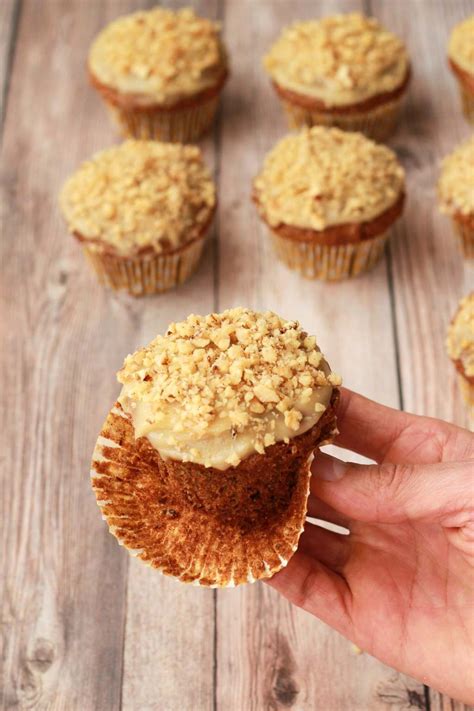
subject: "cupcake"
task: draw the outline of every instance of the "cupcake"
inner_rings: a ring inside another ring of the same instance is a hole
[[[270,76],[288,117],[290,128],[315,125],[334,126],[351,131],[359,131],[376,140],[385,140],[394,132],[410,76],[409,61],[405,47],[400,39],[383,28],[376,19],[366,17],[358,13],[333,15],[319,20],[297,22],[285,29],[264,58],[264,65]]]
[[[217,108],[219,96],[228,74],[226,54],[220,39],[218,24],[207,19],[197,17],[192,9],[183,9],[176,12],[159,7],[150,10],[138,12],[119,18],[110,24],[97,36],[89,52],[88,66],[91,83],[99,92],[124,135],[142,139],[155,139],[185,143],[198,139],[211,125]]]
[[[315,448],[332,440],[336,432],[336,410],[340,378],[331,372],[313,337],[304,332],[296,321],[287,321],[270,312],[258,313],[242,307],[205,316],[190,315],[185,321],[170,325],[165,336],[159,335],[150,344],[127,357],[117,377],[123,387],[101,430],[92,459],[92,484],[99,506],[112,534],[133,554],[149,565],[184,582],[205,586],[232,586],[269,577],[286,565],[297,547],[305,521],[310,474],[309,465]]]
[[[458,373],[458,378],[460,387],[465,400],[468,405],[474,406],[474,291],[460,301],[458,309],[450,325],[446,342],[448,354],[455,366]]]
[[[444,159],[438,186],[438,192],[440,208],[443,213],[450,216],[455,230],[458,236],[462,252],[465,258],[474,259],[474,136],[457,148],[454,152]]]
[[[450,36],[448,48],[448,58],[449,64],[458,82],[464,114],[471,123],[474,123],[474,14],[472,16],[455,26]]]
[[[289,267],[298,271],[305,277],[332,280],[355,276],[372,268],[381,257],[390,228],[402,212],[404,201],[404,172],[394,153],[386,147],[375,143],[358,133],[344,132],[336,128],[314,127],[282,139],[265,158],[263,169],[255,180],[253,196],[262,219],[268,227],[278,256]]]
[[[72,233],[82,245],[85,255],[102,282],[115,290],[124,290],[135,296],[162,292],[184,282],[194,270],[199,260],[216,206],[215,187],[203,162],[201,152],[198,147],[130,140],[120,145],[103,150],[84,163],[65,183],[60,196],[60,205]]]

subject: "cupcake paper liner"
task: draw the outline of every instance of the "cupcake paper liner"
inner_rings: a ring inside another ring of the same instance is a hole
[[[198,263],[203,250],[205,239],[199,238],[173,252],[148,255],[138,255],[130,258],[106,253],[97,250],[94,246],[83,243],[83,250],[85,255],[98,277],[100,282],[117,291],[124,290],[134,296],[150,295],[166,291],[184,282],[194,271]]]
[[[361,132],[371,139],[382,141],[387,139],[395,132],[400,114],[403,101],[402,97],[374,108],[366,110],[360,113],[341,113],[307,108],[280,97],[284,109],[288,119],[289,127],[293,129],[297,129],[308,126],[320,125],[330,127],[337,127],[343,130]]]
[[[380,259],[383,253],[385,244],[389,235],[388,231],[376,237],[358,242],[332,246],[294,240],[280,235],[276,232],[271,230],[271,237],[278,256],[289,268],[298,271],[302,276],[310,279],[333,280],[339,280],[356,276],[373,268]]]
[[[472,124],[474,124],[474,94],[472,90],[464,84],[464,82],[458,76],[457,79],[460,95],[461,102],[463,113],[466,119]]]
[[[339,393],[335,389],[331,405],[316,426],[319,437],[315,442],[315,434],[305,433],[288,445],[281,443],[274,445],[263,455],[251,455],[249,464],[220,471],[194,464],[162,459],[146,438],[135,439],[132,422],[118,403],[111,409],[97,441],[92,460],[92,485],[103,517],[118,542],[146,564],[187,583],[210,587],[229,587],[270,577],[287,564],[296,549],[305,522],[310,475],[309,464],[313,449],[336,434],[334,410]]]
[[[455,218],[452,218],[453,226],[459,241],[460,247],[464,258],[469,259],[474,259],[474,229],[470,225],[460,221]]]
[[[467,378],[460,373],[458,373],[458,384],[463,398],[465,402],[471,409],[472,414],[474,417],[474,384]]]
[[[157,110],[136,110],[119,107],[105,99],[107,107],[115,122],[119,127],[122,135],[139,139],[152,139],[173,142],[187,143],[197,140],[210,128],[217,110],[219,99],[219,94],[188,107],[165,110],[161,109]]]

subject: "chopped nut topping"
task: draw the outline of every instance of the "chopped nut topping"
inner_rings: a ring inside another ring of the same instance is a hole
[[[367,18],[357,12],[326,17],[320,20],[297,22],[285,28],[264,59],[264,65],[274,80],[282,86],[304,94],[321,98],[329,105],[356,103],[377,94],[394,90],[404,81],[408,68],[408,60],[406,50],[401,40],[383,28],[375,18]]]
[[[363,222],[376,217],[396,202],[404,188],[404,172],[395,155],[389,148],[377,144],[358,133],[344,132],[335,128],[326,128],[317,126],[283,138],[266,157],[263,169],[254,182],[257,205],[262,216],[270,226],[276,227],[282,224],[321,230],[330,225]]]
[[[455,26],[452,31],[450,36],[448,50],[449,57],[466,72],[474,75],[474,15],[471,16]]]
[[[474,291],[461,300],[459,307],[449,328],[446,343],[448,354],[453,361],[461,361],[464,373],[468,377],[474,376]]]
[[[61,207],[71,230],[88,239],[110,246],[120,253],[129,254],[151,246],[157,253],[181,245],[199,236],[211,219],[215,205],[215,188],[198,147],[147,141],[130,140],[102,151],[86,162],[66,181],[60,196]]]
[[[118,374],[118,381],[125,385],[127,402],[149,404],[147,423],[159,425],[164,416],[174,429],[189,434],[196,445],[203,438],[214,436],[216,423],[220,423],[218,433],[223,428],[231,432],[233,439],[250,427],[255,451],[260,452],[275,442],[275,418],[284,419],[285,427],[297,433],[303,421],[308,422],[306,402],[317,390],[330,388],[342,381],[332,373],[318,349],[314,338],[309,338],[296,321],[286,321],[272,312],[258,313],[242,307],[206,316],[190,315],[185,321],[171,324],[165,336],[159,335],[147,346],[128,356]],[[311,405],[310,413],[320,413],[326,408]],[[275,352],[275,361],[264,356],[268,350]],[[311,355],[318,352],[317,365],[311,365]],[[228,464],[237,465],[234,458]],[[282,365],[287,375],[282,375]]]
[[[89,67],[96,78],[105,85],[133,95],[148,97],[154,102],[168,104],[212,86],[219,82],[226,70],[226,56],[219,35],[219,25],[207,19],[197,17],[192,9],[187,8],[174,12],[164,8],[157,7],[148,11],[142,11],[121,17],[106,26],[94,41],[89,54]]]
[[[438,184],[438,191],[441,211],[446,214],[460,213],[464,215],[474,214],[474,135],[443,160],[441,174]]]

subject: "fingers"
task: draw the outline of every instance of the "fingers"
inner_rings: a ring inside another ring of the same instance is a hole
[[[474,481],[474,461],[420,465],[393,464],[371,465],[350,464],[326,455],[320,455],[318,459],[316,472],[311,484],[313,494],[343,515],[356,520],[373,523],[398,523],[403,521],[424,519],[437,520],[448,527],[456,512],[474,509],[473,493]]]
[[[334,509],[325,502],[319,499],[311,493],[309,493],[307,515],[313,518],[319,519],[345,528],[350,530],[350,519]],[[311,486],[314,479],[314,476],[311,480]]]
[[[349,613],[351,594],[346,582],[340,575],[330,570],[322,563],[314,559],[299,549],[290,560],[287,566],[266,582],[292,603],[306,610],[334,628],[342,634],[349,636],[351,627]]]
[[[340,434],[336,440],[337,445],[368,457],[380,463],[386,461],[397,463],[408,461],[415,463],[433,463],[445,460],[458,460],[474,457],[474,438],[470,432],[440,420],[408,414],[379,404],[342,387],[340,404],[337,415]]]
[[[298,550],[311,556],[333,570],[341,571],[349,556],[350,552],[349,536],[334,533],[316,525],[306,522],[304,531],[300,539]]]

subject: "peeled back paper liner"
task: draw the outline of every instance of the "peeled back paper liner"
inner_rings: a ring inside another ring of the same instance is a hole
[[[329,127],[335,127],[348,131],[360,132],[372,139],[378,141],[383,141],[389,138],[395,131],[398,123],[403,101],[403,96],[395,100],[358,113],[354,112],[343,113],[326,110],[321,110],[305,107],[280,97],[290,128],[294,129],[306,126],[311,127],[317,125]]]
[[[296,549],[305,521],[310,478],[309,463],[314,448],[330,441],[337,432],[335,415],[338,393],[335,389],[329,408],[313,428],[286,444],[282,442],[269,447],[263,455],[253,454],[235,467],[222,471],[195,464],[162,459],[146,438],[135,439],[132,422],[117,402],[110,412],[97,441],[92,460],[92,485],[99,506],[111,532],[123,546],[145,563],[184,582],[211,587],[229,587],[270,577],[286,565]]]

